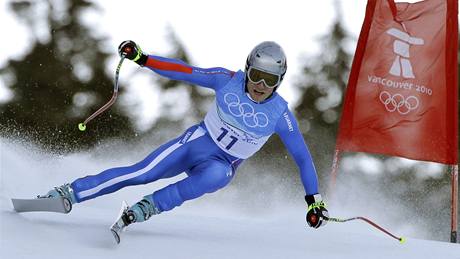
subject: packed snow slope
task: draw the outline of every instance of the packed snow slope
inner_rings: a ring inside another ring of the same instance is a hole
[[[325,227],[317,230],[306,227],[304,219],[305,209],[303,203],[295,206],[279,203],[270,211],[248,213],[249,209],[243,210],[239,209],[238,202],[242,202],[242,198],[237,196],[231,186],[221,191],[187,203],[177,209],[154,217],[146,222],[131,225],[124,234],[120,245],[116,244],[109,230],[110,226],[118,213],[122,200],[132,204],[144,195],[177,179],[126,188],[116,193],[76,205],[70,214],[36,213],[28,213],[18,214],[13,211],[10,198],[27,198],[44,193],[51,187],[91,173],[95,173],[108,167],[128,164],[135,161],[130,158],[122,159],[110,159],[98,156],[93,153],[77,154],[60,157],[47,154],[28,145],[0,139],[1,150],[0,185],[0,258],[124,258],[158,258],[179,259],[256,258],[266,259],[275,258],[342,258],[379,258],[406,259],[411,258],[460,259],[460,245],[443,242],[421,240],[408,237],[406,243],[402,244],[362,222],[356,221],[345,223],[330,223]]]

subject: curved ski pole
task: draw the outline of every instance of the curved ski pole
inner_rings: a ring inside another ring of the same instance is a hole
[[[359,217],[354,217],[345,219],[329,217],[324,217],[324,218],[326,221],[342,223],[354,220],[359,220],[357,219],[364,221],[369,224],[388,235],[395,239],[397,239],[400,243],[404,243],[406,239],[403,237],[398,237],[394,235],[385,229],[374,222],[364,217],[363,217],[357,216]]]
[[[118,94],[118,85],[119,73],[123,62],[126,56],[122,55],[120,60],[116,69],[115,76],[114,87],[113,94],[110,100],[90,116],[82,123],[81,122],[78,126],[81,131],[85,131],[87,123],[89,122],[97,116],[102,113],[110,107],[116,101]]]

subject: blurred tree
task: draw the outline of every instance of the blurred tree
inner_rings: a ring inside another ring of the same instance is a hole
[[[202,120],[207,111],[206,103],[213,100],[212,95],[213,97],[212,91],[205,89],[202,92],[203,88],[194,86],[193,85],[185,84],[190,98],[191,103],[189,111],[186,116],[191,116],[195,120]],[[168,32],[169,40],[173,49],[172,55],[169,55],[169,57],[178,59],[183,61],[188,64],[193,65],[188,54],[185,49],[184,45],[179,39],[171,27],[168,27]],[[176,81],[167,80],[166,84],[163,84],[163,88],[166,89],[173,87],[176,87],[183,83]]]
[[[197,123],[203,119],[214,96],[212,91],[208,89],[183,82],[169,79],[155,75],[154,80],[154,84],[158,85],[162,95],[167,95],[171,92],[175,93],[173,98],[162,99],[162,112],[159,119],[152,128],[145,133],[145,135],[158,134],[161,129],[171,132],[170,128],[175,128],[181,132],[183,127],[188,127],[195,123]],[[174,31],[172,27],[167,26],[167,41],[172,49],[165,57],[181,60],[187,64],[194,65],[190,58],[190,56],[187,52],[184,45]],[[184,95],[178,94],[177,91],[183,91]]]
[[[303,73],[300,77],[296,86],[300,93],[300,100],[295,110],[301,130],[308,144],[318,170],[319,177],[322,178],[320,182],[324,182],[330,171],[334,149],[342,103],[350,69],[352,56],[346,52],[345,46],[350,37],[346,32],[341,23],[340,14],[332,26],[332,31],[320,40],[320,44],[322,48],[319,55],[308,60],[303,69]]]
[[[83,22],[82,16],[86,11],[95,10],[97,6],[86,0],[62,1],[38,0],[40,1],[12,1],[9,6],[19,19],[25,22],[29,29],[33,39],[31,43],[30,52],[20,60],[9,60],[5,67],[0,69],[0,74],[9,88],[13,91],[14,97],[8,102],[0,106],[1,115],[0,120],[0,134],[7,136],[12,134],[32,140],[54,151],[65,152],[93,145],[99,141],[109,138],[122,136],[127,137],[134,135],[134,131],[123,109],[116,106],[91,122],[84,134],[77,129],[77,125],[111,98],[113,87],[113,79],[105,73],[106,61],[109,55],[101,49],[105,38],[98,38],[91,32],[91,28]]]

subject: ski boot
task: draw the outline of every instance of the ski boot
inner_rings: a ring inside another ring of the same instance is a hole
[[[123,201],[121,210],[117,219],[110,229],[118,245],[120,242],[120,238],[122,231],[124,231],[128,225],[137,222],[142,222],[148,220],[151,216],[156,215],[162,212],[155,206],[153,201],[150,196],[145,197],[130,208],[125,201]]]
[[[62,201],[65,209],[66,213],[70,212],[72,208],[72,204],[73,204],[77,203],[75,195],[73,190],[70,184],[66,182],[66,184],[56,187],[55,187],[46,194],[44,195],[38,195],[37,198],[40,199],[57,199]]]

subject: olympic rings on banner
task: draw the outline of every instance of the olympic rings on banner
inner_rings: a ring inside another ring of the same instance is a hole
[[[386,110],[390,112],[398,111],[400,114],[405,115],[409,113],[409,112],[418,108],[419,104],[419,100],[418,98],[414,96],[410,96],[406,98],[402,95],[400,94],[396,94],[392,95],[388,92],[386,91],[382,91],[384,92],[381,92],[379,97],[381,102],[385,105]]]

